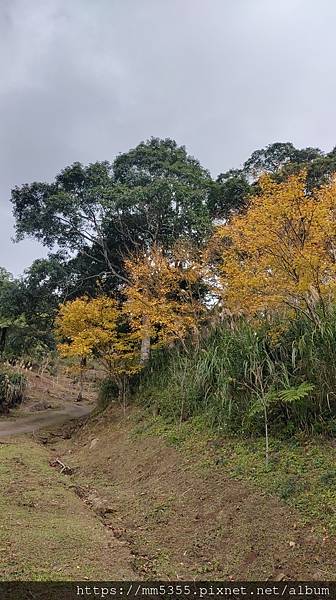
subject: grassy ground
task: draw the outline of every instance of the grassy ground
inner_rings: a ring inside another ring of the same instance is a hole
[[[124,548],[75,494],[69,483],[68,479],[49,466],[49,455],[43,447],[28,439],[21,438],[17,443],[13,442],[0,445],[0,509],[1,513],[0,536],[0,567],[2,580],[32,580],[97,579],[126,578],[133,575],[133,570],[129,567],[128,556]]]

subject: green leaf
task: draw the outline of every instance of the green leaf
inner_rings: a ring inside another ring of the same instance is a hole
[[[299,386],[286,389],[279,392],[279,398],[282,402],[287,403],[292,403],[302,399],[310,394],[313,390],[315,386],[308,382],[302,382]]]

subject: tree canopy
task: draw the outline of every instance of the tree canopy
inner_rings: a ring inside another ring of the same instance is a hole
[[[219,230],[225,242],[221,266],[223,290],[226,304],[234,312],[252,314],[273,310],[282,306],[305,312],[312,319],[316,318],[316,305],[324,308],[324,302],[335,297],[336,264],[335,260],[336,238],[336,227],[335,214],[336,192],[335,182],[321,187],[312,194],[307,192],[306,181],[306,172],[294,176],[283,182],[276,182],[268,175],[260,180],[261,193],[253,197],[246,213],[236,216]]]
[[[145,249],[157,244],[168,250],[181,236],[201,244],[210,230],[211,224],[207,201],[211,181],[209,173],[200,166],[199,162],[188,155],[184,147],[180,147],[172,140],[159,140],[154,138],[123,154],[119,155],[112,165],[107,162],[94,163],[87,166],[76,163],[64,169],[52,183],[37,182],[16,187],[12,193],[17,238],[21,240],[25,236],[32,236],[51,249],[57,246],[69,256],[74,257],[97,276],[113,277],[115,287],[124,277],[123,264],[124,258],[136,250]]]
[[[119,303],[132,307],[133,314],[129,316],[143,331],[147,328],[156,339],[182,335],[196,327],[191,315],[195,308],[201,313],[210,296],[216,295],[224,271],[236,266],[240,273],[237,283],[237,305],[243,304],[242,279],[244,272],[249,290],[256,289],[247,278],[248,258],[252,251],[244,246],[244,230],[257,231],[262,245],[267,239],[284,210],[293,211],[297,209],[293,185],[311,207],[321,206],[321,197],[317,190],[331,184],[336,168],[336,151],[325,153],[316,148],[297,149],[291,142],[276,142],[253,152],[240,168],[227,170],[214,179],[200,163],[172,139],[151,138],[112,160],[83,165],[78,162],[64,168],[52,182],[35,182],[14,187],[11,198],[15,218],[17,240],[32,236],[50,249],[49,257],[35,261],[20,279],[14,280],[3,271],[0,280],[0,316],[2,324],[9,323],[12,333],[18,323],[17,348],[32,346],[36,341],[54,348],[52,328],[59,305],[80,298],[112,297]],[[299,250],[292,245],[292,262],[298,260]],[[189,327],[184,320],[179,324],[183,311],[189,314]],[[176,256],[177,248],[184,248],[184,261]],[[249,233],[246,239],[251,245],[253,235]],[[261,214],[267,203],[267,217]],[[189,278],[198,272],[197,282]],[[167,334],[169,321],[172,334]],[[225,235],[220,235],[221,228],[225,229]],[[283,234],[282,242],[289,241]],[[259,265],[252,253],[254,264]],[[166,333],[163,326],[165,313]],[[235,284],[231,281],[231,294]],[[255,252],[265,255],[257,248]]]

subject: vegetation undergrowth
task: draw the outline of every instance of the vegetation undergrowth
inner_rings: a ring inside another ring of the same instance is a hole
[[[265,432],[265,411],[270,432],[290,436],[299,431],[332,435],[336,432],[336,403],[335,399],[336,379],[336,314],[334,308],[316,324],[306,317],[296,317],[289,321],[278,318],[270,322],[250,323],[244,319],[236,322],[233,328],[224,324],[203,337],[198,347],[189,347],[188,351],[178,348],[157,352],[145,369],[136,380],[134,397],[136,402],[151,408],[169,421],[179,424],[192,417],[201,415],[214,431],[235,434],[257,434]]]

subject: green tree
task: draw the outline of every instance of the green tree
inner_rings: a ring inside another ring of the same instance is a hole
[[[288,142],[286,143],[277,142],[269,145],[259,150],[254,151],[249,159],[244,163],[243,172],[248,179],[256,182],[262,173],[267,173],[271,175],[279,182],[283,181],[291,175],[298,174],[304,167],[307,172],[307,188],[311,190],[329,182],[331,177],[336,171],[336,151],[335,149],[328,153],[324,153],[318,148],[310,147],[299,149],[295,148],[293,144]]]
[[[184,147],[180,147],[172,140],[161,140],[153,138],[125,154],[118,156],[112,166],[107,162],[94,163],[87,166],[76,163],[64,169],[52,183],[37,182],[17,187],[11,192],[18,240],[31,235],[50,248],[59,247],[72,262],[72,266],[86,272],[89,265],[89,276],[104,281],[108,278],[114,278],[114,286],[118,287],[125,278],[123,267],[124,257],[137,250],[147,248],[157,243],[168,250],[180,237],[188,237],[200,244],[212,227],[207,202],[211,181],[209,173],[193,158],[188,155]]]
[[[225,173],[220,174],[217,179],[212,185],[209,196],[208,207],[213,218],[220,219],[226,219],[234,211],[239,211],[246,208],[249,196],[253,188],[249,182],[246,175],[242,170],[232,169]]]
[[[8,332],[9,327],[11,323],[11,313],[10,291],[12,287],[12,278],[10,274],[7,270],[0,266],[0,355],[2,354],[5,348],[6,340]]]
[[[53,275],[48,260],[43,259],[34,262],[21,279],[15,279],[3,269],[0,269],[0,353],[9,357],[15,357],[34,353],[38,350],[44,352],[55,347],[54,339],[52,331],[53,323],[59,303],[62,297],[56,283],[57,261],[54,266],[55,271]]]
[[[244,164],[243,170],[245,174],[255,180],[263,173],[272,173],[276,172],[292,159],[296,151],[292,143],[288,142],[284,143],[280,142],[276,142],[258,150],[255,150],[250,157]]]
[[[148,141],[140,143],[137,147],[124,154],[119,155],[112,165],[123,214],[133,218],[144,247],[159,245],[165,249],[170,249],[178,239],[184,238],[197,244],[202,243],[211,229],[211,221],[207,204],[212,182],[209,172],[203,168],[196,159],[188,155],[184,146],[178,146],[174,140],[153,138]],[[134,236],[130,227],[128,226],[130,237]]]
[[[0,355],[3,356],[9,344],[11,336],[16,333],[24,326],[25,322],[21,309],[19,297],[20,297],[20,285],[18,281],[13,279],[12,275],[4,268],[0,268]]]

